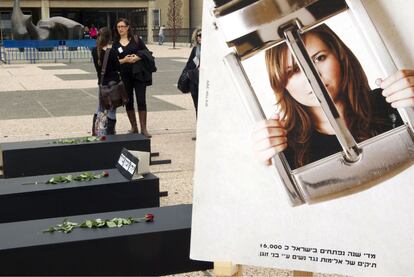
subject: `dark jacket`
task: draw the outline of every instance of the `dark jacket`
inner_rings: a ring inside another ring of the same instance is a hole
[[[137,54],[141,59],[140,61],[136,62],[133,66],[133,73],[134,77],[142,82],[147,86],[153,85],[152,84],[152,73],[157,71],[157,70],[154,57],[152,56],[152,52],[147,49],[143,49],[138,51]]]
[[[188,76],[190,80],[190,90],[193,91],[197,90],[198,92],[199,76],[199,69],[193,61],[196,56],[196,52],[197,46],[193,47],[193,48],[189,57],[185,68],[186,68]]]
[[[125,56],[129,55],[134,54],[138,55],[138,52],[144,50],[148,50],[148,49],[143,41],[139,37],[135,36],[129,41],[129,42],[126,46],[121,45],[119,41],[115,42],[114,43],[112,47],[117,52],[118,56],[119,59],[123,59]],[[121,64],[121,73],[124,77],[126,76],[132,78],[133,64],[129,63],[125,63]],[[121,53],[118,49],[122,49]]]
[[[110,49],[106,70],[102,85],[106,85],[111,81],[115,81],[117,84],[120,80],[119,74],[120,70],[120,66],[118,58],[117,53],[114,49]],[[98,80],[98,84],[101,84],[101,73],[103,61],[104,59],[105,51],[100,52],[100,64],[98,64],[98,56],[97,49],[95,46],[92,50],[92,55],[94,64],[97,74]]]

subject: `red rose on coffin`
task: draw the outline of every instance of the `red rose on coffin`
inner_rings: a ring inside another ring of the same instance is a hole
[[[152,214],[146,214],[145,217],[145,221],[148,222],[153,222],[154,218],[154,215]]]
[[[109,175],[109,172],[107,171],[103,171],[103,175],[101,176],[106,177],[110,176]]]
[[[100,139],[101,141],[105,141],[107,139],[106,136],[101,136]]]

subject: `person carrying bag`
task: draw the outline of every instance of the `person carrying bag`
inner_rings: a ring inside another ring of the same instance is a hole
[[[182,72],[179,78],[177,83],[177,87],[181,92],[186,93],[191,92],[191,93],[196,113],[196,117],[198,110],[198,93],[199,77],[199,73],[201,50],[201,29],[196,29],[193,34],[193,41],[195,45],[192,50],[185,67]]]
[[[116,116],[116,107],[122,103],[119,99],[125,100],[122,93],[122,85],[120,75],[120,65],[116,51],[112,47],[111,43],[112,39],[112,34],[109,28],[103,26],[99,31],[95,46],[92,50],[92,56],[98,79],[98,96],[99,100],[97,109],[93,116],[92,129],[92,135],[106,135],[115,134]]]
[[[99,86],[101,105],[106,109],[113,109],[125,105],[128,101],[128,96],[125,89],[124,83],[120,80],[119,82],[113,81],[109,81],[107,85],[103,85],[103,79],[105,75],[106,68],[110,51],[112,49],[106,49],[101,73],[101,81]]]

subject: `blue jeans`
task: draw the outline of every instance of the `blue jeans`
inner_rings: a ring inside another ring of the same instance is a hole
[[[159,35],[158,40],[159,45],[162,45],[165,39],[165,35]]]

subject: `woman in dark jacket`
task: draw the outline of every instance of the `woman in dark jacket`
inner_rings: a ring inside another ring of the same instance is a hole
[[[196,29],[193,33],[192,37],[192,41],[195,45],[192,50],[187,62],[186,67],[188,70],[188,74],[190,81],[190,90],[194,105],[196,112],[196,116],[198,111],[198,96],[199,74],[200,61],[201,49],[201,29]]]
[[[117,53],[121,67],[121,74],[129,99],[128,103],[126,105],[126,110],[131,126],[130,132],[134,133],[138,133],[138,129],[134,107],[134,100],[133,93],[134,89],[137,103],[140,125],[142,134],[149,138],[151,137],[147,129],[147,117],[146,94],[146,84],[140,80],[134,78],[133,71],[133,63],[142,62],[141,58],[138,54],[140,50],[148,49],[139,37],[134,38],[132,30],[127,19],[121,18],[116,22],[114,34],[114,41],[113,48]]]
[[[102,27],[99,31],[96,42],[96,46],[92,50],[92,54],[93,60],[97,74],[98,78],[98,84],[101,84],[101,74],[103,62],[106,50],[109,50],[108,60],[104,77],[101,85],[107,85],[109,82],[114,81],[118,83],[120,80],[120,66],[118,58],[116,51],[111,46],[112,40],[111,31],[106,27]],[[116,114],[116,109],[109,109],[107,116],[108,121],[107,123],[106,134],[115,134]],[[98,108],[94,116],[93,121],[92,134],[96,136],[95,129],[95,123],[97,115],[99,111],[103,112],[104,110],[99,100]]]

